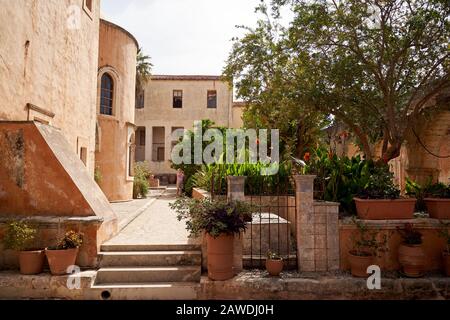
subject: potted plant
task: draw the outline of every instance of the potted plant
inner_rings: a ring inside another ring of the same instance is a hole
[[[398,256],[399,262],[402,268],[402,273],[409,277],[419,277],[423,276],[425,268],[426,260],[426,256],[422,247],[422,234],[418,230],[414,229],[413,225],[408,223],[403,229],[396,227],[402,237],[403,241],[398,250]]]
[[[448,276],[450,276],[450,233],[449,229],[450,227],[450,223],[447,223],[441,222],[443,226],[439,232],[439,236],[443,238],[444,238],[446,246],[443,252],[442,253],[443,259],[444,273]]]
[[[436,184],[431,184],[425,187],[424,192],[425,197],[424,199],[427,210],[431,218],[446,220],[450,219],[450,184],[446,185],[442,183],[434,183]]]
[[[54,275],[59,275],[68,274],[67,270],[69,266],[75,265],[76,259],[81,245],[83,241],[83,234],[73,231],[67,231],[63,238],[59,240],[56,246],[47,248],[45,251],[48,261],[50,268],[51,273]]]
[[[283,261],[282,257],[280,256],[276,253],[270,250],[269,250],[267,254],[267,258],[265,264],[267,272],[272,276],[279,276],[283,269],[284,262]]]
[[[383,234],[382,240],[378,240],[379,236],[379,230],[370,230],[366,224],[354,217],[353,216],[352,221],[358,229],[351,235],[352,248],[348,253],[348,257],[352,275],[355,277],[368,277],[367,271],[368,267],[374,263],[374,259],[379,253],[387,251],[386,245],[388,240],[388,236]]]
[[[369,178],[366,184],[361,187],[357,195],[354,199],[358,216],[362,219],[375,220],[402,219],[412,219],[413,217],[415,207],[416,199],[412,198],[401,198],[399,189],[394,183],[392,174],[387,166],[377,166]]]
[[[211,280],[226,280],[234,277],[233,268],[233,244],[235,235],[240,235],[240,232],[246,230],[246,223],[253,210],[251,205],[243,202],[228,202],[217,200],[204,199],[200,200],[182,197],[169,206],[177,212],[179,220],[185,219],[187,228],[191,235],[195,237],[199,236],[205,231],[207,242],[208,268],[208,275]]]
[[[34,241],[36,237],[37,229],[22,221],[8,222],[4,240],[5,248],[15,250],[19,252],[19,259],[20,273],[27,275],[32,275],[42,273],[44,261],[45,259],[44,250],[35,248]]]

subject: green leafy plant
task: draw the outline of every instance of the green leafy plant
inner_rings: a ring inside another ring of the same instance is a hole
[[[450,198],[450,184],[448,185],[443,184],[445,183],[437,182],[439,183],[431,184],[427,185],[424,189],[423,194],[424,192],[424,197],[437,198],[446,198],[444,199]]]
[[[291,172],[291,164],[288,160],[278,165],[278,174],[266,176],[260,173],[268,166],[260,162],[253,164],[249,163],[237,164],[217,164],[203,165],[197,173],[192,177],[193,185],[211,192],[213,188],[216,195],[225,195],[227,191],[227,176],[246,176],[245,187],[245,195],[280,194],[288,194],[292,189],[292,184],[290,180]]]
[[[267,254],[267,258],[270,260],[282,260],[282,258],[278,253],[271,250],[268,250]]]
[[[56,246],[50,248],[48,249],[55,250],[64,250],[78,248],[82,245],[83,241],[83,234],[72,230],[67,232],[66,232],[63,238],[62,238],[57,242]]]
[[[374,167],[374,170],[370,176],[368,182],[359,190],[358,195],[360,198],[373,199],[398,199],[400,196],[400,189],[394,184],[394,180],[393,173],[389,171],[388,167],[383,165],[383,166],[378,165]]]
[[[145,198],[148,193],[150,188],[149,179],[151,175],[149,168],[148,161],[142,162],[136,162],[134,165],[134,171],[133,194],[133,198],[136,199],[140,197]]]
[[[8,223],[4,239],[5,248],[14,250],[19,251],[24,251],[34,249],[33,245],[37,233],[37,229],[29,224],[23,221],[13,221]]]
[[[416,205],[416,209],[418,212],[422,211],[426,211],[426,206],[424,201],[425,195],[424,189],[421,185],[407,177],[406,179],[405,188],[405,194],[408,196],[415,197],[417,200]]]
[[[199,200],[186,197],[178,198],[174,203],[169,204],[170,208],[177,212],[177,217],[179,221],[186,220],[186,227],[192,236],[199,236],[203,230],[215,238],[222,234],[233,234],[238,233],[246,229],[246,222],[251,218],[251,214],[255,211],[254,206],[247,203],[238,201],[229,203],[225,201],[215,201],[208,199]]]
[[[422,233],[418,231],[418,230],[414,228],[413,224],[409,223],[408,223],[406,224],[405,224],[404,228],[397,227],[397,231],[398,231],[402,238],[404,243],[408,245],[418,245],[422,244]]]
[[[367,184],[371,176],[375,170],[375,163],[371,161],[362,160],[360,156],[352,157],[339,157],[323,147],[319,147],[309,154],[305,154],[306,169],[306,173],[316,175],[314,183],[314,198],[317,200],[331,201],[340,203],[342,211],[352,214],[356,214],[356,210],[353,199]]]
[[[446,242],[446,247],[445,251],[449,254],[450,254],[450,230],[449,232],[450,227],[450,223],[446,223],[442,221],[440,221],[442,227],[439,231],[439,237],[444,238]]]
[[[352,223],[358,228],[351,236],[352,248],[350,251],[351,254],[358,256],[378,256],[382,253],[388,251],[387,244],[389,239],[389,235],[385,234],[380,235],[380,229],[371,229],[364,223],[360,220],[352,216]]]

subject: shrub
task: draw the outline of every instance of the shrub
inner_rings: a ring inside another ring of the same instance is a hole
[[[103,178],[102,174],[101,173],[100,168],[97,166],[96,165],[94,172],[94,179],[97,184],[100,184]]]
[[[267,254],[267,258],[270,260],[282,260],[282,258],[278,253],[271,250],[268,250]]]
[[[314,196],[316,200],[339,202],[341,206],[341,210],[351,214],[356,214],[356,210],[353,198],[357,195],[359,191],[365,187],[369,180],[375,169],[375,162],[363,160],[358,156],[350,158],[346,157],[339,157],[323,148],[318,148],[311,153],[305,154],[304,159],[306,163],[305,173],[316,175],[314,183]]]
[[[31,249],[34,249],[33,244],[37,233],[37,229],[22,221],[13,221],[8,223],[4,239],[5,248],[14,250],[19,251],[23,251]]]
[[[358,195],[360,198],[375,199],[398,199],[400,196],[400,189],[394,184],[394,180],[393,173],[389,171],[388,166],[376,166],[373,172],[370,176],[366,184],[359,189]]]
[[[150,188],[149,179],[151,175],[147,161],[139,162],[135,163],[134,168],[134,173],[133,194],[133,198],[136,199],[140,197],[145,198],[147,195]]]
[[[198,172],[193,175],[193,185],[211,192],[213,186],[215,194],[224,195],[227,191],[227,176],[246,176],[245,187],[245,195],[256,195],[269,194],[273,195],[280,194],[288,194],[292,189],[292,184],[290,180],[292,164],[289,161],[279,164],[278,171],[276,175],[262,175],[261,170],[268,167],[260,162],[253,164],[249,163],[237,164],[217,164],[203,165]]]
[[[246,229],[246,222],[251,218],[251,213],[255,211],[251,205],[247,203],[238,201],[229,203],[225,201],[214,201],[207,199],[200,200],[185,197],[177,199],[174,203],[169,204],[170,208],[177,212],[178,221],[185,219],[187,228],[192,236],[199,236],[204,231],[214,237],[218,237],[222,234],[237,234]]]
[[[403,242],[408,245],[418,245],[422,243],[422,235],[418,230],[414,228],[412,224],[408,223],[407,223],[403,229],[397,227],[397,229],[403,239]]]
[[[450,198],[450,184],[446,185],[443,183],[438,182],[434,184],[430,184],[425,187],[423,192],[425,197],[438,198]]]
[[[51,249],[56,250],[64,250],[77,248],[81,246],[83,242],[83,235],[80,233],[73,231],[67,231],[63,238],[59,240],[56,246],[51,248]]]
[[[413,181],[407,177],[406,179],[405,190],[405,194],[409,196],[414,197],[417,199],[416,205],[415,207],[418,212],[422,211],[426,211],[426,206],[424,200],[425,195],[424,190],[424,189],[421,185],[416,182]]]
[[[351,236],[351,239],[353,246],[352,250],[350,251],[353,255],[360,256],[376,256],[383,252],[387,252],[387,244],[389,237],[385,233],[379,241],[379,230],[370,230],[366,224],[352,216],[352,222],[356,225],[357,229]]]

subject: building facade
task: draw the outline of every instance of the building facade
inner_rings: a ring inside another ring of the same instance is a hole
[[[105,20],[100,19],[100,39],[98,64],[96,112],[97,118],[95,164],[100,178],[98,182],[102,190],[110,201],[132,200],[135,133],[135,97],[136,75],[136,58],[138,47],[138,42],[131,34],[119,26]]]
[[[174,144],[171,133],[178,129],[184,129],[189,130],[193,128],[194,122],[206,119],[213,121],[218,126],[236,128],[241,127],[241,114],[238,109],[239,105],[233,108],[233,92],[229,85],[218,76],[186,76],[154,75],[146,86],[142,102],[137,104],[136,115],[136,161],[148,161],[152,173],[163,178],[163,182],[174,183],[174,170],[170,167],[171,152]]]
[[[98,264],[97,255],[101,244],[116,234],[118,230],[117,216],[110,206],[108,199],[94,180],[95,164],[103,170],[104,192],[112,199],[130,199],[132,195],[132,178],[127,169],[132,167],[134,155],[134,104],[137,42],[129,33],[119,27],[100,19],[100,0],[74,0],[42,1],[24,0],[20,1],[3,1],[0,12],[0,268],[17,265],[17,256],[10,250],[4,250],[2,240],[7,221],[19,219],[29,220],[38,227],[39,247],[52,246],[68,229],[84,233],[84,241],[78,256],[77,265],[84,267],[94,267]]]

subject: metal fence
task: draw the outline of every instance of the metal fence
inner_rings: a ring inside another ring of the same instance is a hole
[[[244,268],[251,269],[265,268],[265,261],[269,252],[275,253],[284,259],[285,269],[297,269],[296,228],[297,220],[294,184],[290,177],[276,176],[267,176],[247,177],[245,188],[245,201],[250,202],[257,210],[253,213],[252,222],[247,223],[247,228],[243,235],[243,262]],[[214,181],[211,181],[211,193],[214,198],[225,198],[226,194],[222,185],[218,186]]]

